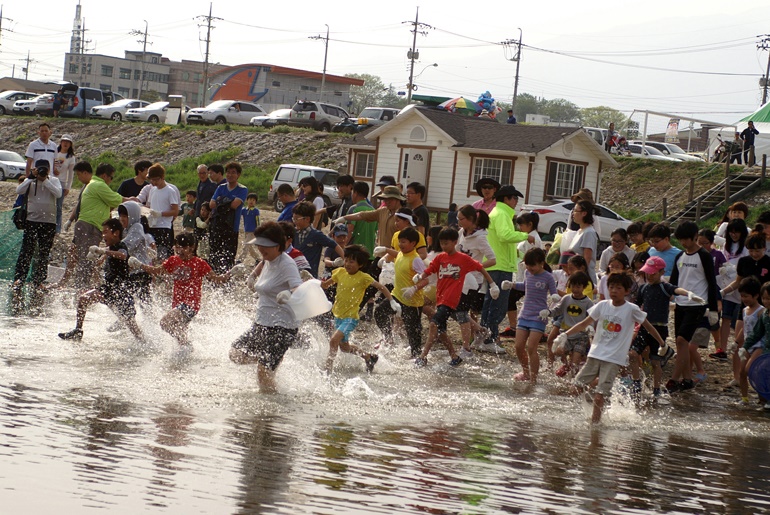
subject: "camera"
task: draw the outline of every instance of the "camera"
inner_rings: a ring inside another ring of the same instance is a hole
[[[40,167],[36,169],[37,171],[37,177],[39,178],[43,178],[47,176],[49,172],[48,168],[42,167]]]

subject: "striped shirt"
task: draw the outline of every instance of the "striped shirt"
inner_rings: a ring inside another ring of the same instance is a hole
[[[55,159],[58,152],[58,145],[49,139],[49,140],[46,144],[39,138],[29,144],[25,156],[32,159],[32,167],[34,167],[36,161],[43,158],[49,162],[50,170],[53,173]]]

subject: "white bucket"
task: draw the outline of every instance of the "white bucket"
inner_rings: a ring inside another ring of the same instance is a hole
[[[312,279],[305,282],[295,289],[290,299],[287,303],[294,313],[296,320],[303,320],[317,316],[327,312],[331,310],[332,305],[327,298],[324,291],[321,287],[321,281],[317,279]]]

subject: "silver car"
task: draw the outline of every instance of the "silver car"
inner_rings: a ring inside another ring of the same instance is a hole
[[[92,107],[89,113],[89,118],[109,119],[117,122],[121,121],[129,109],[143,108],[149,105],[149,102],[135,99],[121,99],[107,105],[103,105]]]
[[[207,124],[226,124],[249,125],[253,116],[268,115],[261,105],[250,102],[230,100],[217,100],[205,107],[191,109],[187,116],[187,123],[192,124],[196,123]]]
[[[130,109],[126,112],[125,119],[131,121],[141,121],[153,123],[165,122],[166,116],[168,109],[169,102],[165,101],[160,101],[147,105],[146,107]],[[183,123],[191,107],[185,105],[181,116],[182,120]]]
[[[10,178],[11,179],[15,179],[24,174],[26,167],[26,159],[17,153],[12,151],[0,150],[0,181]]]
[[[21,100],[29,100],[39,95],[36,93],[16,91],[11,90],[0,93],[0,115],[4,115],[13,111],[14,102]]]
[[[292,108],[288,122],[288,126],[311,128],[325,132],[329,132],[334,125],[346,118],[350,118],[349,113],[342,108],[334,105],[321,102],[311,101],[298,101]]]

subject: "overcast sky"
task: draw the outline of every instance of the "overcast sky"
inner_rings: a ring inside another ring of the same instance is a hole
[[[758,35],[770,33],[770,2],[681,1],[613,2],[581,2],[557,0],[533,2],[489,1],[448,8],[449,1],[422,0],[419,4],[419,21],[428,25],[416,38],[421,57],[415,67],[417,93],[474,98],[488,89],[496,99],[511,102],[516,63],[509,59],[515,50],[499,43],[519,38],[519,27],[524,33],[518,92],[549,98],[564,98],[582,107],[605,105],[630,113],[635,109],[662,111],[729,123],[754,111],[762,101],[759,79],[768,64],[768,51],[757,50]],[[368,73],[381,77],[384,82],[404,91],[409,77],[407,51],[412,42],[411,26],[418,4],[400,0],[381,2],[337,0],[327,1],[252,2],[221,0],[213,2],[214,28],[211,35],[210,62],[226,64],[265,63],[322,72],[325,42],[308,38],[330,30],[327,74]],[[143,31],[148,21],[150,49],[174,60],[204,60],[205,21],[195,17],[209,14],[209,1],[188,0],[183,3],[137,0],[124,4],[92,0],[81,0],[88,52],[119,56],[127,49],[142,49],[131,30]],[[20,2],[4,3],[0,48],[0,76],[20,75],[29,50],[31,79],[61,79],[64,53],[68,51],[77,2],[68,0],[38,0],[29,4]]]

